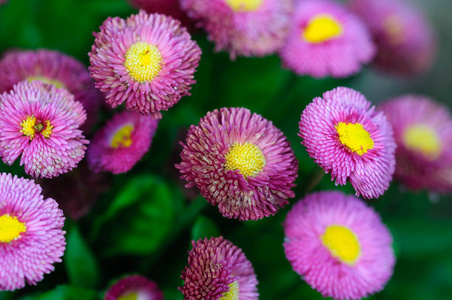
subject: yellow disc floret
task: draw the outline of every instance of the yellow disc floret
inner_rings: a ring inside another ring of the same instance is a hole
[[[26,79],[30,82],[38,80],[44,83],[51,84],[55,86],[57,88],[65,87],[65,86],[61,81],[54,79],[42,76],[31,76]]]
[[[262,152],[256,145],[246,142],[242,144],[235,143],[231,146],[229,150],[225,156],[226,162],[224,166],[225,170],[239,170],[239,173],[243,175],[246,178],[250,176],[254,177],[259,174],[262,170],[266,163],[265,158]]]
[[[128,293],[124,295],[118,297],[117,300],[138,300],[139,298],[137,292],[132,292]]]
[[[219,300],[238,300],[239,298],[239,288],[237,280],[234,281],[228,285],[230,289],[228,292],[224,293],[222,297],[219,298]]]
[[[331,255],[339,259],[346,264],[353,265],[359,257],[361,252],[360,245],[358,239],[354,233],[349,229],[343,226],[335,225],[331,225],[326,228],[325,233],[321,237],[322,244],[330,251]]]
[[[226,3],[235,11],[254,11],[258,9],[262,4],[262,0],[226,0]]]
[[[409,127],[404,131],[403,136],[403,140],[406,147],[414,151],[422,153],[426,158],[430,160],[434,160],[440,156],[441,150],[441,142],[437,133],[430,126],[422,124],[417,124]]]
[[[161,69],[162,61],[162,57],[160,52],[156,46],[143,42],[138,42],[129,47],[125,56],[125,61],[124,65],[129,73],[133,80],[143,83],[152,81],[159,73]]]
[[[311,43],[321,43],[341,36],[343,32],[343,28],[342,24],[338,21],[331,15],[319,15],[312,18],[302,33],[302,37],[307,41]]]
[[[45,138],[49,138],[51,133],[52,133],[53,126],[51,125],[49,119],[48,121],[47,119],[45,128],[41,133]]]
[[[8,243],[20,237],[21,233],[25,232],[27,228],[27,226],[23,223],[18,220],[16,216],[10,216],[9,214],[5,214],[1,216],[0,217],[0,243]]]
[[[128,124],[116,131],[111,141],[111,147],[114,148],[123,147],[127,147],[131,146],[132,142],[131,135],[134,129],[132,125]]]
[[[26,119],[19,124],[23,127],[22,128],[20,131],[21,132],[26,136],[28,136],[30,139],[31,140],[34,138],[36,131],[35,127],[36,123],[36,118],[33,116],[27,116],[27,119]]]
[[[347,147],[353,152],[357,153],[361,156],[369,150],[374,147],[374,142],[369,133],[366,129],[364,129],[362,124],[358,123],[353,124],[351,123],[348,124],[341,122],[335,127],[339,136],[340,142]]]

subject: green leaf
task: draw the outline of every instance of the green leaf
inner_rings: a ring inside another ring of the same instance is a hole
[[[99,270],[97,262],[91,251],[81,235],[77,226],[73,225],[71,228],[67,237],[67,245],[64,260],[67,272],[71,283],[80,287],[93,288],[97,287],[99,280]]]
[[[88,300],[92,300],[96,299],[97,293],[93,290],[75,286],[63,285],[59,285],[54,289],[50,291],[38,295],[34,294],[19,299],[24,300],[77,300],[81,299]]]
[[[207,237],[208,238],[213,237],[211,236],[216,237],[220,235],[220,231],[215,223],[209,218],[201,215],[197,217],[191,231],[191,239],[196,241],[201,238]]]

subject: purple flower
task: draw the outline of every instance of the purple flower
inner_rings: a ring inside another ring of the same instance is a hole
[[[213,237],[208,240],[208,238],[200,239],[196,242],[192,240],[193,249],[189,252],[188,265],[182,273],[181,277],[184,281],[184,285],[178,289],[183,293],[185,300],[194,300],[198,299],[209,300],[229,299],[252,300],[258,300],[257,286],[258,282],[252,266],[241,250],[231,242],[220,236],[217,238]]]
[[[33,285],[42,280],[44,274],[54,271],[53,263],[60,262],[65,249],[65,241],[63,228],[64,220],[63,214],[55,200],[50,198],[44,199],[41,193],[41,187],[31,180],[11,176],[11,174],[1,173],[0,178],[0,291],[19,289],[25,287],[25,281]]]
[[[299,123],[300,135],[302,142],[309,154],[326,173],[331,173],[332,179],[336,181],[336,185],[344,185],[348,179],[355,189],[357,196],[361,195],[365,198],[376,198],[383,194],[388,188],[395,168],[395,144],[391,127],[384,114],[375,110],[362,94],[349,88],[340,87],[323,94],[323,98],[317,97],[306,108],[303,112]]]
[[[338,300],[347,299],[360,299],[382,290],[392,275],[395,259],[392,247],[392,237],[376,212],[356,197],[347,195],[337,191],[327,191],[308,195],[293,206],[284,223],[285,237],[284,247],[286,256],[293,268],[310,286],[318,291],[325,297],[331,297]]]
[[[257,114],[253,114],[246,108],[223,108],[209,113],[201,119],[198,126],[191,126],[181,154],[182,162],[175,167],[182,173],[182,178],[188,181],[187,188],[197,186],[205,198],[213,205],[217,205],[221,214],[228,218],[237,218],[241,220],[255,220],[275,214],[279,209],[288,203],[287,199],[295,196],[291,189],[297,176],[298,163],[288,141],[282,132],[269,121]]]
[[[133,299],[142,300],[163,300],[163,294],[158,288],[157,284],[140,275],[129,275],[115,282],[107,291],[105,295],[104,300],[120,300]]]

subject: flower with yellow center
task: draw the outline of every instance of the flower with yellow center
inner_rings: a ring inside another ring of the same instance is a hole
[[[266,163],[265,158],[262,152],[256,145],[246,142],[242,144],[236,143],[232,144],[232,145],[228,152],[225,156],[226,162],[223,167],[227,170],[233,170],[231,171],[239,170],[239,173],[243,175],[246,179],[250,176],[254,177],[258,175],[263,169]]]
[[[45,83],[54,85],[57,88],[65,88],[65,86],[61,81],[43,76],[30,76],[26,78],[29,82],[35,81],[37,80],[42,82]]]
[[[234,281],[228,285],[230,289],[228,292],[224,293],[222,297],[219,298],[219,300],[239,300],[239,288],[237,280]]]
[[[429,160],[434,160],[438,158],[441,152],[441,142],[438,135],[434,129],[427,125],[421,124],[418,124],[407,127],[403,134],[403,141],[406,147],[425,156]]]
[[[156,46],[145,42],[137,42],[132,45],[127,51],[125,55],[125,60],[124,65],[132,78],[134,80],[141,83],[150,82],[158,75],[161,70],[162,66],[162,57],[160,52]]]
[[[27,226],[23,223],[18,220],[16,216],[10,216],[9,214],[5,214],[1,216],[0,217],[0,244],[3,243],[8,243],[20,237],[22,233],[26,232]]]
[[[321,237],[322,244],[330,251],[331,255],[339,259],[343,262],[350,265],[354,265],[361,253],[360,246],[359,242],[355,234],[349,229],[343,226],[335,225],[331,225],[326,228],[325,233]]]
[[[338,134],[339,134],[339,139],[341,143],[353,152],[357,153],[361,156],[369,150],[374,148],[374,142],[369,133],[366,129],[364,129],[363,125],[359,123],[345,123],[341,122],[335,126]]]
[[[324,15],[319,15],[312,18],[302,33],[302,38],[310,43],[316,44],[324,42],[341,36],[343,32],[343,28],[342,24],[331,15],[326,14]]]
[[[226,2],[231,8],[232,9],[237,12],[249,12],[254,11],[261,7],[263,0],[226,0]]]
[[[132,143],[132,140],[131,135],[134,129],[133,125],[128,124],[118,129],[120,130],[117,130],[112,139],[110,144],[112,148],[124,147],[125,148],[130,147]]]

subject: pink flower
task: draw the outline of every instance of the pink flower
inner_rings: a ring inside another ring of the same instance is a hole
[[[84,131],[90,129],[97,119],[97,113],[102,100],[102,96],[96,88],[87,68],[83,64],[72,57],[60,52],[46,49],[38,50],[14,50],[7,52],[0,62],[0,92],[9,92],[15,84],[25,80],[31,81],[38,80],[48,84],[52,84],[59,88],[63,87],[74,95],[74,99],[82,104],[87,114],[87,120],[82,127]]]
[[[378,107],[385,113],[394,130],[394,137],[397,144],[395,177],[411,189],[428,189],[437,192],[447,193],[452,191],[452,148],[452,118],[447,108],[427,97],[410,95],[406,95],[389,100]]]
[[[309,154],[326,173],[331,173],[332,180],[336,180],[336,184],[345,185],[348,179],[356,190],[356,196],[361,195],[365,198],[376,198],[383,194],[388,188],[395,168],[395,144],[391,127],[384,114],[375,110],[362,94],[349,88],[340,87],[323,94],[323,98],[317,97],[306,108],[303,112],[299,123],[300,135],[302,142]]]
[[[213,237],[208,240],[208,238],[200,239],[196,242],[192,240],[193,249],[189,252],[188,265],[182,273],[181,277],[184,281],[184,285],[178,289],[183,293],[185,300],[194,300],[199,299],[208,300],[229,299],[252,300],[258,300],[257,286],[258,282],[252,266],[245,256],[242,250],[229,241],[220,236],[217,238]]]
[[[208,32],[208,38],[216,44],[215,51],[227,50],[233,60],[237,56],[265,56],[276,52],[282,44],[288,32],[289,21],[292,8],[292,0],[255,0],[251,1],[237,0],[180,0],[181,8],[187,11],[188,16],[199,22],[197,23],[202,27]]]
[[[180,22],[164,15],[154,14],[147,15],[144,11],[140,11],[138,15],[133,15],[125,20],[118,17],[107,19],[100,28],[100,32],[94,34],[96,38],[89,55],[91,63],[90,69],[91,75],[96,81],[96,87],[105,93],[107,103],[114,107],[125,102],[127,109],[132,109],[144,114],[149,114],[156,118],[162,118],[161,111],[170,108],[184,96],[189,95],[190,86],[195,83],[194,74],[200,60],[201,50],[184,27],[180,27]]]
[[[65,249],[65,241],[63,228],[64,220],[63,214],[55,200],[50,198],[44,199],[41,193],[41,187],[30,180],[11,176],[11,174],[1,173],[0,180],[0,291],[11,291],[24,287],[26,282],[33,285],[42,280],[44,275],[54,270],[53,263],[60,262]]]
[[[288,141],[282,132],[269,121],[257,114],[253,114],[246,108],[223,108],[209,113],[201,119],[198,126],[191,125],[181,154],[182,162],[175,167],[182,173],[182,178],[188,181],[187,188],[197,186],[205,198],[213,205],[217,205],[221,214],[228,218],[237,218],[241,220],[255,220],[275,214],[279,209],[288,203],[287,199],[295,196],[291,189],[297,176],[298,163]]]
[[[433,31],[430,24],[425,18],[420,10],[413,4],[400,0],[351,0],[351,8],[359,15],[369,28],[377,45],[377,54],[375,60],[375,65],[380,69],[386,72],[402,75],[415,75],[423,72],[430,68],[433,61],[436,45]]]
[[[131,275],[123,278],[115,282],[107,291],[103,300],[137,299],[150,300],[163,300],[163,294],[158,288],[157,284],[140,275]]]
[[[142,115],[133,111],[124,111],[117,114],[100,130],[95,134],[89,147],[87,155],[88,161],[91,167],[95,172],[108,171],[114,174],[124,173],[130,170],[144,155],[149,149],[157,127],[158,121],[149,116]]]
[[[337,191],[330,191],[310,194],[293,206],[284,223],[285,237],[284,247],[286,256],[295,271],[313,288],[320,292],[322,296],[340,300],[345,299],[360,299],[382,290],[392,275],[395,259],[393,251],[391,234],[381,221],[377,213],[363,202],[354,196],[349,196]]]
[[[85,154],[86,146],[89,142],[85,140],[79,127],[86,121],[86,113],[81,103],[74,100],[74,96],[65,89],[37,81],[30,82],[24,81],[13,87],[11,91],[0,96],[0,145],[0,154],[5,164],[12,165],[17,158],[21,155],[20,165],[24,165],[26,173],[32,176],[51,178],[67,172],[75,168]]]
[[[299,75],[309,75],[315,77],[345,77],[361,71],[362,65],[371,61],[375,53],[375,49],[369,33],[362,22],[341,4],[323,0],[305,0],[297,2],[292,18],[291,30],[287,39],[279,52],[285,67],[289,68]]]

